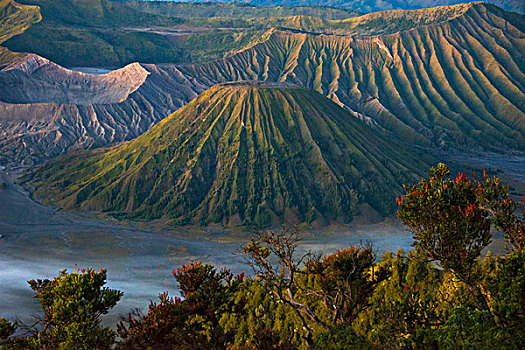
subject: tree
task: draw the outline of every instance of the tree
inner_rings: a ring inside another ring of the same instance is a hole
[[[226,332],[234,334],[230,349],[285,349],[304,348],[306,343],[302,337],[303,333],[300,321],[295,313],[291,311],[289,307],[283,303],[272,293],[266,289],[260,278],[246,278],[240,287],[232,297],[232,301],[241,305],[243,309],[242,312],[223,314],[220,323]]]
[[[443,268],[453,272],[455,276],[468,284],[472,283],[472,272],[476,260],[491,241],[492,233],[492,223],[501,228],[505,228],[508,234],[514,220],[511,212],[512,202],[509,196],[508,186],[502,184],[499,178],[485,175],[483,181],[471,179],[465,174],[461,173],[454,179],[447,178],[451,173],[446,165],[439,163],[437,168],[432,167],[428,173],[430,179],[422,179],[417,185],[405,186],[406,195],[397,199],[399,209],[397,214],[400,219],[412,232],[415,240],[413,244],[416,248],[425,252],[429,258],[439,262]]]
[[[495,316],[497,323],[509,333],[513,335],[508,341],[516,347],[525,345],[525,250],[523,248],[504,257],[498,257],[496,270],[494,274],[486,275],[483,284],[484,292],[488,299],[491,313]]]
[[[394,254],[386,252],[377,264],[380,268],[389,269],[390,277],[379,284],[375,290],[371,300],[372,307],[368,308],[359,314],[354,324],[358,333],[369,340],[377,348],[388,349],[411,348],[418,348],[417,343],[423,348],[431,348],[426,341],[424,331],[440,325],[446,320],[443,310],[442,289],[445,283],[443,276],[443,271],[436,268],[421,251],[410,250],[407,256],[401,249]],[[421,343],[426,343],[423,347]]]
[[[91,268],[79,270],[75,267],[75,273],[68,273],[63,269],[55,279],[33,280],[28,282],[31,288],[35,293],[34,297],[38,300],[44,311],[44,317],[28,330],[32,334],[26,338],[20,337],[9,339],[3,347],[7,349],[94,349],[110,349],[114,342],[115,334],[110,328],[101,326],[100,316],[107,314],[110,309],[114,307],[123,295],[120,291],[105,287],[107,275],[105,270],[95,271]],[[3,320],[3,329],[9,329]]]
[[[508,243],[510,252],[521,251],[525,249],[525,194],[521,200],[521,204],[522,208],[521,213],[521,218],[513,214],[518,209],[518,205],[510,197],[503,200],[498,200],[498,194],[488,193],[486,196],[485,200],[491,202],[493,208],[491,211],[495,217],[494,224],[504,233]],[[495,196],[496,200],[493,199]]]
[[[315,256],[309,252],[297,256],[297,251],[299,240],[297,227],[293,231],[284,227],[278,232],[268,230],[259,232],[244,249],[248,257],[248,262],[257,276],[261,278],[269,292],[273,293],[279,300],[290,307],[297,315],[306,331],[304,338],[308,344],[312,345],[314,340],[313,336],[314,332],[313,326],[329,331],[338,324],[351,324],[358,311],[367,306],[367,302],[380,278],[381,274],[373,271],[374,256],[371,248],[350,247],[325,257]],[[314,308],[315,302],[308,304],[307,300],[312,299],[322,301],[325,310],[318,310]],[[320,316],[323,312],[331,315],[329,319]]]
[[[17,324],[16,323],[16,322],[13,323],[6,319],[2,317],[1,319],[0,317],[0,341],[8,339],[11,336],[15,333]]]
[[[170,298],[166,292],[159,296],[160,302],[156,303],[151,302],[147,315],[130,314],[118,324],[118,334],[123,340],[119,347],[123,349],[224,349],[226,345],[231,339],[232,335],[224,331],[220,324],[220,319],[224,314],[240,312],[242,308],[232,301],[232,297],[243,280],[244,276],[240,275],[235,277],[229,270],[225,269],[218,271],[211,265],[200,262],[192,262],[173,271],[173,275],[179,284],[182,298]]]
[[[352,324],[358,313],[368,306],[368,301],[378,283],[388,276],[385,269],[379,268],[374,264],[374,253],[371,246],[365,248],[353,246],[323,257],[315,257],[307,260],[305,272],[314,276],[317,283],[312,287],[304,287],[304,294],[315,296],[321,300],[326,308],[331,311],[331,325]]]

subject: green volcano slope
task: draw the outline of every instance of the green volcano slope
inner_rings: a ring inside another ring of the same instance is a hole
[[[412,11],[400,11],[372,14],[342,22],[358,34],[354,36],[330,35],[317,35],[293,32],[276,32],[266,41],[225,59],[202,65],[189,65],[178,68],[187,78],[193,77],[203,85],[234,80],[259,80],[285,82],[312,88],[366,118],[372,120],[401,138],[425,146],[481,147],[497,151],[512,149],[525,150],[525,16],[504,11],[492,5],[475,3],[448,8]],[[392,33],[372,36],[361,36],[368,32]],[[440,11],[453,15],[449,21]],[[417,19],[421,20],[417,26],[410,27]],[[391,32],[401,28],[409,28],[396,33]]]
[[[53,198],[54,204],[64,208],[103,211],[117,217],[148,220],[159,218],[171,219],[176,224],[187,223],[264,226],[289,221],[326,223],[350,221],[358,212],[358,204],[366,203],[381,213],[392,213],[393,199],[399,192],[402,183],[411,182],[426,165],[404,147],[388,141],[389,136],[373,129],[325,97],[309,89],[279,85],[239,84],[214,86],[136,139],[121,146],[103,150],[75,153],[58,158],[26,177],[24,181],[33,186],[38,197],[44,199]]]

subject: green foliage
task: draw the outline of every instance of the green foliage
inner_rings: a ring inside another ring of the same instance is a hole
[[[244,279],[243,283],[232,298],[236,305],[242,308],[242,312],[223,314],[220,323],[225,331],[233,334],[230,344],[233,349],[290,349],[303,348],[307,346],[301,336],[303,332],[301,322],[295,313],[289,312],[289,308],[281,302],[257,279]]]
[[[332,314],[332,324],[352,324],[358,314],[368,306],[368,301],[378,283],[387,277],[388,273],[385,269],[379,267],[374,269],[374,255],[371,247],[361,248],[356,246],[340,250],[333,254],[328,255],[322,258],[311,259],[305,262],[307,272],[311,274],[315,280],[315,284],[317,288],[314,295],[319,296],[324,305],[330,305],[337,311]]]
[[[16,322],[12,323],[8,320],[2,317],[1,319],[0,317],[0,341],[5,340],[15,333],[17,327],[17,323]]]
[[[90,267],[89,269],[80,271],[75,269],[75,273],[68,273],[64,270],[60,272],[58,276],[51,280],[32,280],[28,282],[43,310],[44,316],[37,328],[30,330],[33,334],[26,338],[21,337],[6,340],[5,349],[17,349],[22,348],[37,349],[110,349],[115,339],[115,333],[108,327],[102,327],[100,323],[100,316],[107,314],[109,310],[115,306],[122,296],[122,292],[105,287],[107,275],[106,270],[95,271]]]
[[[330,339],[341,343],[356,340],[357,336],[351,325],[358,314],[369,306],[368,302],[375,288],[389,274],[382,268],[374,269],[374,257],[372,248],[351,247],[323,257],[307,253],[300,257],[296,252],[299,240],[297,228],[291,231],[283,227],[279,233],[270,230],[259,232],[243,249],[249,258],[248,263],[269,293],[273,294],[279,302],[295,313],[305,332],[301,336],[308,347],[314,346],[315,337],[319,336],[323,345]],[[336,329],[342,324],[352,331],[353,338],[318,334]]]
[[[462,173],[454,180],[448,179],[449,171],[443,163],[429,171],[429,179],[423,179],[415,186],[405,186],[407,194],[397,200],[400,208],[398,215],[414,234],[416,251],[411,251],[406,259],[400,251],[393,257],[387,253],[378,265],[390,268],[391,277],[377,287],[371,301],[373,306],[361,313],[355,323],[356,329],[376,346],[386,348],[487,348],[491,347],[516,348],[523,343],[525,333],[523,327],[524,263],[523,248],[518,244],[511,244],[516,252],[495,261],[490,253],[481,261],[480,254],[492,237],[491,229],[492,223],[506,232],[509,242],[518,242],[522,220],[512,214],[516,207],[509,198],[508,187],[500,182],[500,178],[484,175],[483,180],[472,180]],[[446,270],[438,270],[429,260],[438,260]]]
[[[510,212],[500,214],[499,205],[509,200],[508,187],[501,184],[498,178],[485,176],[485,181],[469,179],[467,175],[460,173],[455,180],[448,178],[450,173],[446,165],[439,163],[437,168],[431,168],[428,174],[430,179],[422,179],[417,185],[405,186],[406,195],[397,199],[399,206],[398,217],[412,232],[415,240],[413,244],[416,248],[423,250],[430,259],[439,261],[444,268],[454,272],[461,279],[468,282],[475,261],[490,242],[492,235],[492,224],[503,220],[501,216],[510,216]]]
[[[122,349],[224,349],[246,350],[265,349],[485,349],[521,349],[525,343],[525,251],[517,234],[524,218],[514,216],[515,205],[508,201],[507,187],[497,178],[485,176],[483,181],[471,180],[461,173],[455,180],[448,179],[448,169],[442,164],[430,170],[430,177],[411,187],[404,199],[398,199],[402,220],[408,220],[414,232],[416,249],[408,252],[386,252],[380,261],[375,261],[372,248],[350,247],[324,256],[298,252],[299,232],[285,227],[280,231],[262,230],[243,248],[256,275],[251,278],[236,276],[226,269],[219,271],[211,265],[193,261],[172,272],[179,285],[182,298],[170,298],[167,293],[161,294],[157,303],[151,302],[147,315],[132,313],[118,325],[119,344],[114,344],[114,336],[109,329],[100,327],[98,316],[108,311],[120,299],[121,293],[104,288],[106,271],[68,274],[64,271],[52,281],[29,281],[45,312],[45,328],[28,338],[12,337],[16,324],[0,318],[0,333],[3,349],[54,348],[108,348],[112,345]],[[511,248],[509,255],[494,258],[489,251],[482,260],[478,249],[491,237],[491,231],[484,226],[485,219],[506,231]],[[466,246],[468,255],[459,253],[466,261],[472,253],[467,275],[453,252]],[[456,224],[458,240],[447,237],[453,230],[450,221]],[[421,209],[428,203],[428,210],[434,217]],[[434,260],[439,260],[445,268],[435,265]]]
[[[512,337],[508,338],[508,342],[515,344],[525,344],[525,250],[521,249],[498,260],[496,272],[487,276],[484,283],[484,290],[488,297],[491,313],[494,315],[498,325],[503,327]]]
[[[357,336],[349,324],[342,324],[344,325],[337,326],[331,329],[330,332],[319,334],[313,347],[313,349],[322,350],[328,349],[335,350],[341,350],[352,349],[359,350],[372,349],[372,347],[364,337]]]
[[[114,340],[114,333],[107,327],[100,327],[100,316],[105,314],[118,303],[124,293],[104,287],[107,276],[106,270],[94,271],[91,267],[88,270],[76,271],[72,273],[68,273],[64,270],[60,272],[59,276],[51,280],[31,280],[29,283],[44,311],[44,329],[38,333],[38,338],[33,341],[40,347],[45,347],[49,346],[61,349],[69,349],[73,348],[80,349],[109,348]]]
[[[394,256],[388,251],[377,265],[390,271],[390,277],[377,287],[370,301],[373,306],[360,313],[356,322],[356,329],[359,334],[369,339],[371,343],[379,347],[397,348],[412,347],[419,342],[420,330],[431,329],[440,324],[445,317],[442,305],[441,290],[444,282],[443,273],[436,269],[432,264],[428,262],[425,255],[412,250],[406,257],[402,251],[398,251]]]
[[[470,310],[464,307],[459,307],[452,310],[450,315],[445,324],[438,329],[431,333],[433,338],[438,342],[440,348],[454,349],[461,348],[484,349],[492,348],[503,349],[515,349],[517,344],[512,342],[513,334],[508,330],[498,326],[495,321],[493,316],[490,312],[483,310]]]

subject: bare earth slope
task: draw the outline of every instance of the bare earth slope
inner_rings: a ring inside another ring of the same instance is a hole
[[[92,75],[65,69],[37,55],[32,56],[20,63],[4,68],[0,73],[0,101],[15,104],[49,103],[86,105],[91,104],[104,104],[119,103],[126,100],[130,94],[138,89],[145,82],[148,72],[136,62],[125,67],[106,74]]]
[[[42,162],[64,153],[71,149],[98,147],[135,138],[150,128],[161,119],[197,95],[185,79],[176,75],[168,76],[160,76],[153,65],[151,73],[137,63],[103,75],[86,74],[65,69],[39,56],[33,55],[23,62],[0,71],[0,164],[6,166],[23,166]],[[205,87],[199,87],[198,92],[204,91]]]

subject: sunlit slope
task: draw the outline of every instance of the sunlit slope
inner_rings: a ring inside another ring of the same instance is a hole
[[[287,28],[308,33],[325,34],[350,35],[366,36],[384,34],[390,34],[413,29],[424,26],[437,24],[448,21],[462,15],[471,8],[474,4],[462,4],[453,6],[442,6],[424,9],[414,10],[401,10],[377,12],[340,20],[326,20],[309,16],[296,16],[271,19],[273,25],[278,28],[285,29]]]
[[[41,20],[40,12],[38,6],[33,6],[21,5],[12,0],[0,0],[0,44],[1,44],[10,38],[23,32],[29,28],[33,24]],[[0,68],[12,62],[25,56],[25,54],[11,52],[6,48],[0,46]]]
[[[525,16],[506,12],[493,5],[472,4],[464,13],[449,20],[389,35],[363,36],[311,35],[302,33],[276,32],[268,41],[228,58],[203,65],[182,66],[179,70],[205,84],[235,80],[265,80],[294,83],[314,89],[355,112],[358,116],[379,124],[404,139],[423,145],[442,145],[479,146],[500,150],[504,147],[525,150]]]
[[[233,225],[240,224],[262,226],[279,223],[284,219],[302,222],[349,221],[358,211],[358,203],[367,203],[382,214],[393,211],[393,197],[398,194],[402,183],[410,182],[425,165],[418,157],[388,140],[388,136],[354,118],[336,104],[312,90],[278,85],[232,84],[213,87],[136,139],[122,146],[106,150],[76,153],[52,161],[26,179],[36,185],[36,195],[42,198],[54,198],[54,204],[62,207],[106,211],[118,217],[146,219],[166,218],[178,223],[219,223]]]

